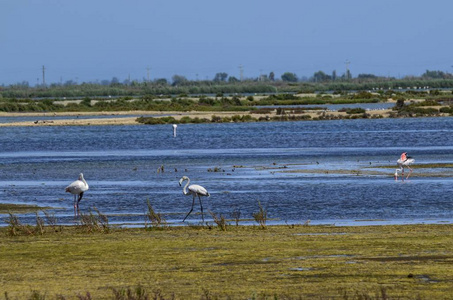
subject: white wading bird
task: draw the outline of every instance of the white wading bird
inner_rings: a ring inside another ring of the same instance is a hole
[[[209,197],[210,195],[207,190],[203,187],[199,185],[190,185],[189,187],[190,181],[190,180],[187,176],[183,176],[179,181],[179,185],[181,186],[183,181],[187,180],[187,182],[183,189],[183,194],[186,195],[192,195],[193,197],[192,207],[186,216],[183,220],[183,223],[185,220],[193,210],[195,201],[195,197],[198,196],[200,204],[202,217],[204,223],[204,219],[203,210],[201,196]],[[187,192],[187,188],[188,186],[188,190]]]
[[[79,203],[81,200],[85,191],[86,191],[90,188],[84,178],[82,173],[80,173],[78,178],[79,179],[73,182],[65,188],[65,192],[68,192],[74,195],[74,214],[76,217],[79,213]],[[76,199],[76,198],[78,194],[78,199]]]
[[[399,167],[399,169],[396,169],[395,174],[394,173],[396,182],[398,179],[398,172],[401,172],[401,177],[403,182],[404,180],[404,169],[406,166],[409,170],[409,172],[406,178],[407,180],[411,174],[413,170],[410,166],[411,164],[415,162],[415,159],[411,158],[409,158],[405,160],[402,160],[401,158],[399,159],[398,159],[397,163]]]
[[[176,137],[177,132],[176,134],[177,126],[176,124],[175,124],[172,125],[173,129],[173,136]]]

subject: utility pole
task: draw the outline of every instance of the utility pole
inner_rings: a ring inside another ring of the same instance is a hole
[[[243,81],[243,68],[242,63],[240,66],[239,64],[240,74],[240,81]]]
[[[46,83],[45,82],[45,67],[43,64],[42,69],[42,83],[45,88]]]
[[[150,67],[147,67],[147,81],[150,82]]]
[[[350,79],[349,76],[350,72],[349,71],[349,67],[350,61],[348,60],[345,61],[346,69],[346,79]]]

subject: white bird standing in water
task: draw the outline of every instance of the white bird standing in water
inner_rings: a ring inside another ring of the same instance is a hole
[[[399,167],[399,169],[396,169],[395,174],[394,173],[396,182],[398,179],[398,172],[401,172],[402,180],[403,182],[404,180],[404,169],[406,166],[409,170],[409,172],[406,178],[406,181],[414,170],[409,166],[415,162],[415,159],[408,157],[406,157],[407,153],[405,151],[401,156],[401,158],[397,160],[397,163]]]
[[[76,217],[79,213],[79,203],[81,200],[85,191],[86,191],[90,188],[84,178],[82,173],[80,173],[78,178],[79,179],[73,182],[65,188],[65,192],[68,192],[74,195],[74,214]],[[76,198],[78,194],[78,199],[76,199]]]
[[[173,129],[173,136],[176,137],[176,133],[177,125],[175,124],[172,125]]]
[[[179,185],[181,186],[183,181],[187,180],[187,182],[183,189],[183,194],[186,195],[191,195],[193,196],[193,200],[191,209],[188,213],[183,220],[183,223],[185,220],[190,214],[193,210],[195,201],[195,197],[198,196],[200,204],[202,217],[204,223],[204,219],[203,210],[201,196],[209,197],[210,195],[207,190],[203,187],[199,185],[190,185],[189,187],[190,181],[190,180],[187,176],[183,176],[179,181]],[[187,192],[187,188],[188,186],[188,190]]]

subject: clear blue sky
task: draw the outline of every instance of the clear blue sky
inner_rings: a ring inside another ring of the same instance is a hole
[[[46,83],[74,80],[84,82],[116,78],[122,81],[128,78],[142,80],[147,78],[147,67],[150,67],[150,79],[169,78],[176,74],[192,79],[211,79],[220,71],[239,78],[239,66],[243,65],[244,77],[255,77],[273,71],[278,79],[285,72],[294,72],[298,77],[311,76],[320,69],[330,75],[334,69],[339,76],[345,72],[345,60],[351,61],[349,67],[354,77],[361,73],[400,77],[407,75],[421,75],[426,69],[453,72],[453,0],[387,0],[311,0],[230,0],[226,1],[206,0],[75,0],[0,0],[0,85],[28,81],[32,86],[42,79],[42,65],[46,67]]]

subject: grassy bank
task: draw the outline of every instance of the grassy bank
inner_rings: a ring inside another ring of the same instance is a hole
[[[29,235],[9,236],[6,228],[0,229],[0,290],[7,293],[9,299],[37,297],[48,299],[127,299],[127,291],[138,300],[138,295],[146,294],[152,299],[312,299],[447,299],[453,294],[453,233],[451,225],[369,226],[359,227],[289,226],[269,226],[265,229],[255,226],[229,226],[225,232],[215,227],[180,227],[141,229],[113,229],[105,233],[88,233],[80,227],[66,227],[55,230],[49,227],[42,235]]]

